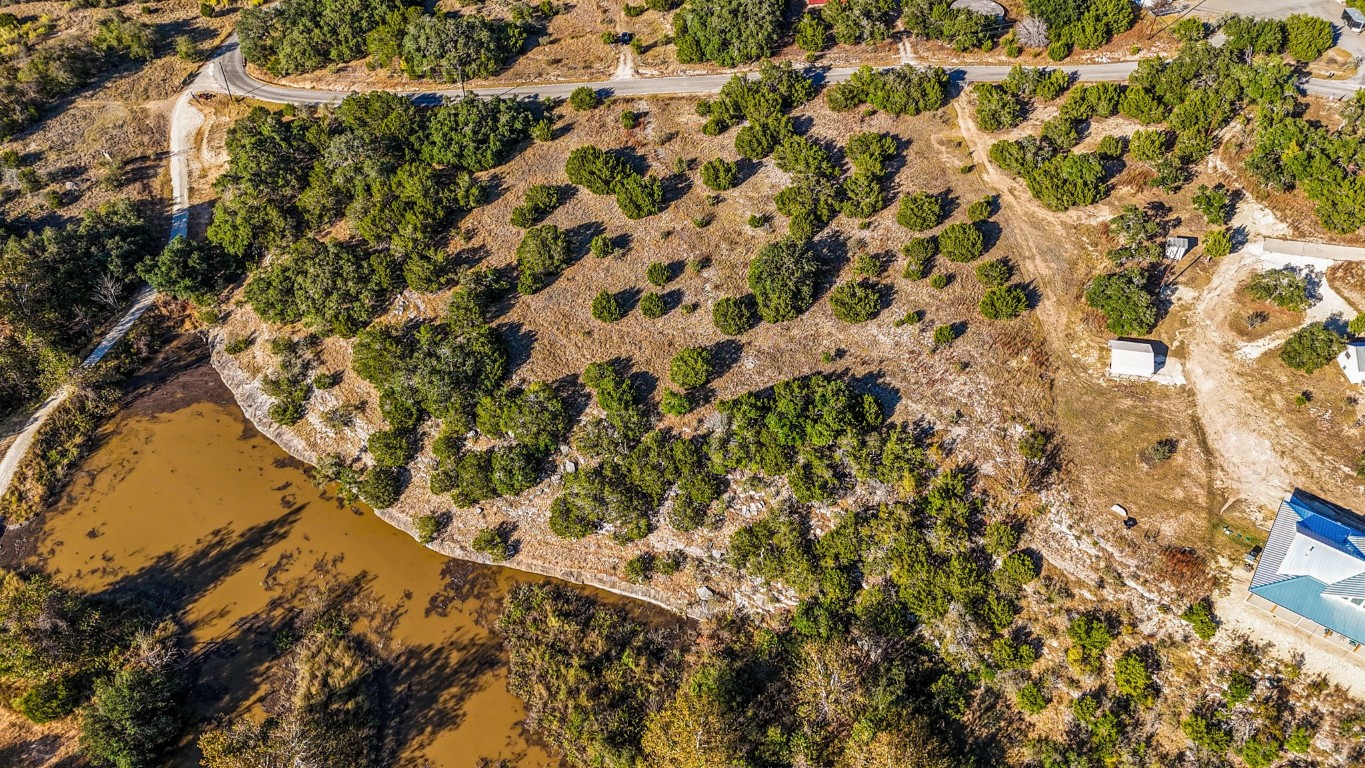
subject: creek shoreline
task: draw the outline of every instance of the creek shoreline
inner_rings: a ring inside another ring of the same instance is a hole
[[[710,602],[695,600],[684,604],[665,591],[629,582],[591,570],[561,567],[532,560],[519,553],[507,561],[495,562],[488,556],[441,538],[425,545],[417,541],[412,511],[401,498],[393,507],[372,510],[377,518],[413,537],[413,542],[446,557],[548,577],[575,584],[595,588],[623,597],[651,604],[688,619],[703,620],[730,604],[719,594]],[[226,339],[222,332],[213,332],[208,336],[209,362],[247,420],[259,432],[296,460],[310,467],[316,466],[319,457],[301,437],[273,422],[267,413],[272,399],[262,391],[260,381],[247,373],[225,349]],[[452,507],[451,512],[457,515],[463,510]]]

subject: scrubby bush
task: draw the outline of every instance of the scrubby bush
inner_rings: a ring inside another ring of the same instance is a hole
[[[523,197],[523,204],[514,208],[510,218],[510,223],[514,226],[522,228],[528,228],[535,225],[555,210],[560,205],[559,192],[555,186],[536,184],[527,189]]]
[[[1197,636],[1206,641],[1211,640],[1217,631],[1218,625],[1207,600],[1200,600],[1190,605],[1180,616],[1184,620],[1190,624]]]
[[[937,238],[938,252],[950,261],[959,262],[969,262],[974,260],[982,254],[984,249],[984,237],[979,228],[971,223],[955,223],[944,228]]]
[[[1333,24],[1328,20],[1308,14],[1292,14],[1284,22],[1287,34],[1286,53],[1302,62],[1313,62],[1333,46],[1334,36]]]
[[[377,431],[371,434],[367,441],[367,447],[377,466],[392,467],[398,467],[406,465],[411,458],[415,450],[411,433],[403,429],[391,429]]]
[[[930,229],[938,225],[942,219],[943,200],[938,196],[927,192],[919,192],[914,194],[902,196],[897,213],[897,222],[902,226],[913,231],[922,231]]]
[[[990,218],[996,200],[992,194],[987,196],[969,205],[967,209],[967,217],[969,222],[974,223],[980,223],[986,221]]]
[[[872,319],[879,313],[881,306],[881,294],[874,285],[860,281],[842,283],[830,291],[829,300],[831,308],[835,317],[845,322],[855,324],[865,322]]]
[[[712,313],[713,325],[725,335],[733,336],[742,334],[752,328],[755,322],[755,311],[753,307],[751,297],[723,297],[717,300],[713,306]]]
[[[701,178],[705,186],[716,191],[723,191],[731,189],[734,185],[737,178],[738,172],[736,164],[721,158],[715,158],[703,164],[701,168]]]
[[[569,248],[567,236],[555,225],[541,225],[527,230],[516,250],[518,274],[517,291],[524,295],[534,294],[546,286],[569,265]]]
[[[1015,127],[1023,121],[1023,108],[1018,99],[1001,85],[990,83],[976,83],[972,89],[977,101],[975,112],[976,121],[982,130],[993,132]]]
[[[591,145],[584,145],[573,150],[566,160],[565,171],[571,183],[584,187],[594,194],[603,195],[614,193],[618,180],[634,174],[622,159]]]
[[[1320,322],[1314,322],[1298,330],[1287,339],[1280,351],[1281,360],[1289,367],[1309,374],[1333,362],[1345,347],[1345,342],[1341,335],[1330,329]]]
[[[1210,225],[1220,226],[1226,224],[1230,218],[1231,206],[1231,197],[1221,184],[1211,188],[1206,185],[1201,184],[1192,198],[1192,203],[1197,210],[1202,213]]]
[[[586,111],[596,109],[601,103],[601,98],[595,89],[587,86],[581,86],[574,89],[569,96],[569,103],[572,108],[579,111]]]
[[[979,281],[988,288],[998,287],[1007,284],[1013,275],[1013,271],[1008,261],[1004,259],[994,259],[982,263],[977,266],[975,273]]]
[[[632,173],[618,178],[615,184],[615,191],[618,207],[628,219],[635,220],[658,214],[663,209],[664,193],[662,182],[653,175],[643,177]]]
[[[701,387],[708,383],[712,374],[712,362],[710,354],[706,348],[700,347],[687,347],[676,353],[671,359],[669,369],[669,377],[677,385],[685,390]]]
[[[434,541],[439,535],[442,529],[441,519],[435,515],[425,514],[417,516],[414,520],[414,530],[416,539],[423,544],[428,544]]]
[[[596,258],[605,258],[615,254],[616,250],[612,242],[611,238],[604,234],[594,235],[590,242],[589,249]]]
[[[870,67],[862,67],[846,82],[831,86],[826,92],[830,108],[835,111],[847,111],[865,103],[894,116],[912,116],[941,108],[947,103],[949,78],[945,69],[938,67],[919,68],[909,64],[890,70],[875,70]]]
[[[1231,237],[1227,228],[1207,231],[1204,238],[1204,254],[1211,258],[1220,258],[1229,254],[1232,247]]]
[[[607,291],[601,291],[594,297],[591,307],[592,318],[604,323],[613,323],[624,317],[624,311],[619,301],[614,293]]]
[[[1264,271],[1253,276],[1246,285],[1247,293],[1255,299],[1272,303],[1284,309],[1299,312],[1307,310],[1313,303],[1308,294],[1308,284],[1306,279],[1295,270],[1286,268]]]
[[[1171,35],[1181,42],[1193,42],[1205,39],[1209,34],[1209,26],[1201,19],[1190,17],[1186,17],[1172,25],[1169,30]]]
[[[1041,138],[1060,151],[1069,151],[1080,142],[1080,137],[1076,122],[1068,118],[1057,116],[1046,120],[1041,127]]]
[[[950,325],[942,324],[935,327],[932,337],[933,343],[933,347],[937,350],[943,349],[949,346],[958,336],[957,331]]]
[[[642,316],[649,319],[656,319],[663,316],[666,311],[666,305],[662,295],[657,292],[647,292],[641,297],[638,307]]]
[[[207,303],[241,271],[244,265],[212,243],[191,241],[182,235],[174,238],[158,256],[148,259],[137,266],[137,273],[159,292],[183,300],[193,300],[199,303]]]
[[[809,308],[814,298],[816,262],[808,244],[788,237],[764,246],[750,264],[748,282],[756,303],[759,316],[766,322],[778,323],[794,319]]]
[[[376,466],[366,472],[359,485],[359,493],[362,499],[371,506],[378,509],[390,507],[397,502],[402,492],[402,475],[399,469],[392,467]]]
[[[1034,681],[1021,686],[1016,695],[1016,700],[1022,712],[1032,715],[1042,712],[1050,703],[1050,699],[1038,682]]]
[[[1016,318],[1028,309],[1028,301],[1027,296],[1023,289],[1017,286],[996,286],[986,291],[979,303],[979,309],[983,317],[993,320],[1007,320]]]
[[[818,13],[805,13],[797,23],[795,33],[795,40],[799,48],[809,53],[816,53],[826,50],[829,46],[828,39],[830,29]]]
[[[1140,269],[1135,267],[1124,271],[1097,277],[1088,285],[1084,298],[1088,304],[1105,315],[1107,329],[1119,336],[1140,336],[1151,330],[1156,321],[1156,305],[1147,287],[1147,274]]]
[[[484,527],[476,535],[471,544],[473,550],[488,556],[492,562],[502,562],[507,560],[512,554],[511,544],[503,530],[496,527]]]
[[[1164,159],[1168,156],[1171,138],[1169,133],[1160,129],[1134,131],[1129,140],[1129,153],[1135,159],[1150,163],[1154,163]]]
[[[667,265],[662,262],[651,262],[646,271],[646,277],[649,283],[657,287],[662,287],[667,283],[670,277],[670,271]]]
[[[907,261],[902,275],[907,279],[916,280],[923,278],[927,272],[934,257],[937,253],[937,240],[933,237],[914,238],[903,246],[902,251]]]
[[[690,400],[686,394],[672,389],[667,389],[661,397],[660,409],[665,415],[676,416],[681,416],[691,411],[692,406]]]

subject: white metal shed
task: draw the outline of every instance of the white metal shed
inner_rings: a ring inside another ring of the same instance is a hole
[[[1109,373],[1113,376],[1120,376],[1149,378],[1156,373],[1156,350],[1152,343],[1120,339],[1110,341],[1111,359]]]

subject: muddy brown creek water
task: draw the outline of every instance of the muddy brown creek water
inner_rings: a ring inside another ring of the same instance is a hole
[[[304,469],[251,427],[207,366],[200,366],[143,398],[111,422],[62,503],[48,513],[32,536],[29,564],[57,574],[68,584],[90,591],[146,586],[186,628],[203,663],[194,695],[199,718],[259,712],[272,659],[273,628],[328,584],[359,584],[363,596],[360,622],[388,663],[395,713],[388,724],[401,748],[403,765],[476,766],[481,758],[501,759],[518,768],[558,765],[520,726],[524,707],[506,689],[505,659],[492,629],[504,595],[517,583],[545,579],[509,570],[445,559],[369,514],[346,508],[313,485]],[[175,765],[197,765],[197,754],[191,743],[176,756]]]

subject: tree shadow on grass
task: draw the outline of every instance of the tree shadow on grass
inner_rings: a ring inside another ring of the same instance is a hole
[[[509,322],[497,326],[496,329],[505,342],[508,352],[508,358],[509,374],[515,373],[518,369],[528,362],[533,350],[537,335],[535,331],[528,328],[520,322]]]

